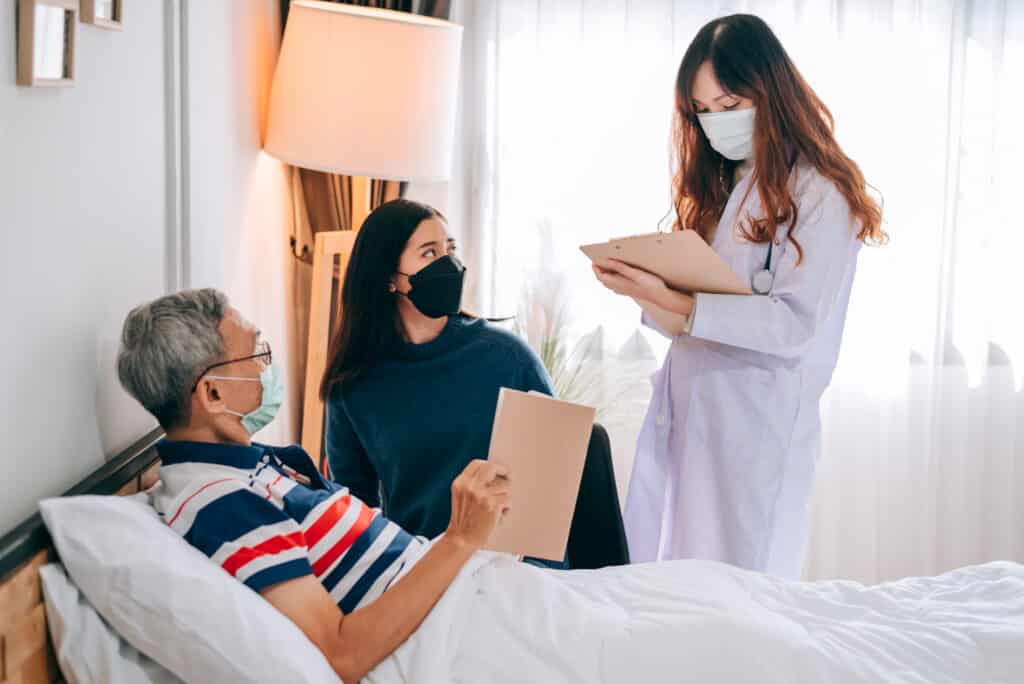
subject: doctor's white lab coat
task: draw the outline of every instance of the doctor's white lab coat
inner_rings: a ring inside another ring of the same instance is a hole
[[[830,381],[838,355],[860,242],[846,201],[834,184],[809,167],[798,166],[789,179],[800,214],[792,233],[804,249],[803,261],[797,266],[797,251],[781,225],[772,252],[773,285],[769,296],[697,294],[690,333],[675,337],[662,367],[653,378],[653,397],[640,436],[624,513],[632,562],[689,558],[711,559],[792,579],[799,579],[807,533],[808,504],[820,442],[819,400]],[[737,274],[748,280],[765,265],[768,246],[744,241],[738,225],[747,215],[760,216],[760,202],[750,172],[734,188],[711,244]],[[644,323],[666,334],[645,315]]]

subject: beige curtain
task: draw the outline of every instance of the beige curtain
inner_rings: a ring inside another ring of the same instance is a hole
[[[291,166],[291,188],[293,197],[294,217],[290,239],[294,256],[311,265],[316,233],[324,231],[352,230],[350,223],[352,204],[352,180],[350,176],[308,170]],[[385,202],[400,197],[404,191],[404,182],[372,180],[371,185],[371,210]]]
[[[313,251],[316,233],[323,231],[350,230],[357,228],[350,225],[352,205],[352,177],[291,167],[291,189],[293,200],[293,217],[290,241],[294,256],[299,260],[295,270],[293,320],[296,327],[294,337],[299,358],[298,368],[299,396],[305,396],[306,351],[308,340]],[[421,0],[415,4],[410,0],[359,0],[347,3],[410,12],[447,19],[450,11],[450,0]],[[383,203],[399,197],[404,193],[405,182],[372,180],[370,210]],[[332,287],[332,332],[335,324],[333,312],[339,311],[340,282],[343,276],[336,268]],[[282,26],[287,17],[287,0],[282,0]],[[302,425],[302,405],[297,418]]]

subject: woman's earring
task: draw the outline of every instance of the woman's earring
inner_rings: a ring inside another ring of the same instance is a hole
[[[392,293],[398,292],[396,286],[392,283],[390,283],[388,287],[388,291]]]

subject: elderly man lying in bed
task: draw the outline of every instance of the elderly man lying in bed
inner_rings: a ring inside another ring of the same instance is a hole
[[[761,682],[1024,681],[1024,567],[1007,563],[969,568],[937,578],[912,580],[868,589],[851,583],[791,584],[714,563],[686,561],[590,571],[555,572],[519,563],[512,557],[478,551],[509,505],[509,473],[498,464],[473,461],[452,485],[452,516],[447,532],[432,542],[412,536],[320,474],[302,448],[257,445],[249,437],[272,419],[284,395],[280,377],[260,333],[215,290],[193,290],[167,296],[132,310],[125,323],[117,370],[124,386],[162,424],[168,438],[157,446],[163,463],[154,503],[168,525],[291,619],[322,652],[344,682],[524,681],[599,682],[757,681]]]

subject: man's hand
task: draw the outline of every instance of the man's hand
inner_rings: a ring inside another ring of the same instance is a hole
[[[312,575],[280,583],[260,591],[266,599],[294,622],[323,653],[345,684],[355,684],[391,653],[415,631],[473,553],[485,544],[500,517],[509,507],[509,474],[507,466],[481,461],[472,461],[452,485],[452,515],[447,534],[431,547],[409,572],[373,603],[344,616],[318,579]]]
[[[477,550],[487,542],[498,521],[510,508],[509,471],[506,466],[481,460],[473,460],[451,486],[452,504],[451,520],[446,535],[471,550]]]

